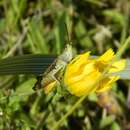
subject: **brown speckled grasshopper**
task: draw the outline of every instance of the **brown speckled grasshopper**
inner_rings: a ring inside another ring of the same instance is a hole
[[[34,87],[32,88],[35,90],[37,90],[41,88],[44,88],[51,83],[55,81],[57,81],[58,84],[60,84],[61,77],[61,73],[64,71],[66,66],[72,59],[73,58],[72,47],[70,43],[69,35],[66,23],[65,26],[67,34],[68,40],[68,45],[67,43],[64,50],[56,59],[47,69],[44,73],[39,76],[38,75],[37,81]]]
[[[35,90],[37,90],[41,88],[45,87],[54,81],[57,81],[57,83],[60,83],[59,77],[57,77],[61,74],[59,74],[62,69],[63,72],[65,68],[68,63],[69,62],[71,61],[73,57],[72,50],[72,46],[69,44],[67,44],[64,50],[61,55],[59,55],[56,59],[48,68],[44,73],[39,76],[35,85],[33,88]]]

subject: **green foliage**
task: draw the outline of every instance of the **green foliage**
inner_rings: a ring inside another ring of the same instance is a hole
[[[130,7],[128,6],[130,3],[128,0],[114,0],[92,0],[74,1],[70,0],[59,1],[49,0],[44,1],[36,0],[38,1],[24,0],[0,0],[0,57],[3,58],[26,54],[60,54],[63,49],[65,44],[67,42],[67,33],[64,24],[65,22],[68,27],[69,36],[73,42],[72,45],[75,52],[79,53],[87,50],[91,51],[93,55],[98,55],[106,50],[110,47],[117,51],[124,42],[130,33],[129,29],[130,25],[129,18]],[[14,76],[0,76],[0,130],[4,130],[8,129],[15,130],[50,130],[63,115],[71,109],[78,98],[69,94],[66,90],[64,85],[61,93],[58,86],[54,91],[46,95],[43,91],[37,92],[33,91],[32,88],[35,83],[35,77],[26,75]],[[112,98],[114,98],[122,112],[121,114],[108,112],[108,101],[103,107],[99,105],[101,101],[96,94],[89,95],[88,99],[84,100],[73,114],[67,118],[62,125],[61,129],[71,130],[75,129],[82,130],[113,130],[130,129],[130,114],[129,106],[126,106],[128,98],[127,94],[129,83],[130,82],[122,80],[113,86],[117,89],[112,89]],[[125,51],[124,57],[129,56],[130,44]],[[93,38],[100,35],[100,39]],[[102,32],[104,28],[107,32]],[[111,36],[106,33],[109,32]],[[113,106],[111,103],[109,107]],[[122,124],[122,118],[124,122]]]

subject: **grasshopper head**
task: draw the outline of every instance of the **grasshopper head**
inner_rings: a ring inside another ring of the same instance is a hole
[[[73,56],[72,50],[72,46],[69,44],[67,44],[64,50],[60,56],[59,55],[59,59],[67,63],[72,60]]]

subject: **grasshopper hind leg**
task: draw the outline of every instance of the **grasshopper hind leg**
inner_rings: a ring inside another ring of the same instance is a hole
[[[64,68],[60,70],[56,73],[51,75],[52,78],[54,78],[52,79],[56,81],[58,85],[60,85],[63,77],[63,71],[61,71],[65,69]]]
[[[37,76],[37,81],[34,86],[33,89],[34,90],[36,91],[37,90],[41,89],[42,85],[41,86],[42,76]]]

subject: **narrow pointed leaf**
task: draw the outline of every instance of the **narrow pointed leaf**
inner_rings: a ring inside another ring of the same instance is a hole
[[[0,75],[4,75],[21,74],[32,74],[37,75],[42,74],[55,59],[55,56],[43,55],[39,55],[39,54],[37,55],[28,55],[20,56],[12,57],[4,59],[1,59],[0,62]]]

